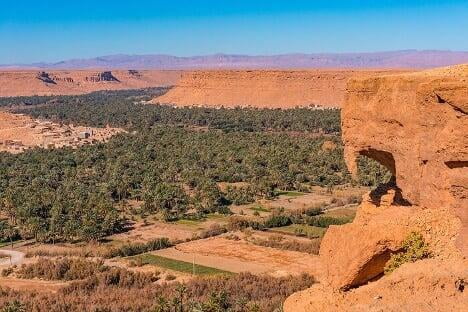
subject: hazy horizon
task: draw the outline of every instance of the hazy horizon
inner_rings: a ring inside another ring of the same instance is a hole
[[[75,4],[52,0],[46,2],[2,4],[0,12],[0,36],[3,48],[0,52],[0,64],[24,64],[40,62],[56,62],[72,59],[82,59],[119,54],[140,55],[159,54],[183,57],[219,54],[260,55],[373,52],[407,50],[435,50],[468,51],[468,42],[460,39],[460,33],[452,30],[468,29],[468,8],[465,1],[377,1],[257,1],[253,3],[243,0],[228,4],[216,1],[178,1],[171,3],[164,1],[141,1],[130,3],[123,1],[105,1],[97,2],[85,0]]]

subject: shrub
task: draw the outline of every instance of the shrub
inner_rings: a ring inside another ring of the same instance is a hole
[[[102,261],[92,261],[76,258],[78,259],[72,259],[66,258],[54,260],[42,258],[35,263],[24,265],[18,270],[18,275],[22,278],[32,279],[33,278],[39,278],[49,280],[75,280],[82,279],[96,275],[98,273],[108,270],[108,267],[104,265]]]
[[[1,273],[1,275],[2,277],[6,277],[13,273],[13,269],[12,267],[8,267],[10,268],[3,269]]]
[[[318,227],[327,228],[331,225],[340,225],[348,223],[351,221],[351,218],[343,217],[337,218],[339,217],[323,216],[314,216],[306,219],[306,223],[309,225]]]
[[[224,227],[216,223],[211,225],[209,225],[211,226],[207,229],[201,231],[199,235],[200,238],[202,239],[210,237],[217,236],[223,234],[227,232],[227,229]]]
[[[228,230],[232,231],[241,230],[246,228],[250,226],[251,220],[250,220],[246,217],[231,216],[228,220],[228,224],[227,226]]]
[[[114,286],[127,289],[134,288],[140,289],[153,283],[159,279],[159,277],[152,273],[134,272],[121,268],[113,267],[106,271],[87,278],[83,280],[73,282],[68,286],[62,289],[63,294],[72,294],[80,290],[91,291],[99,287],[105,287]]]
[[[131,256],[144,253],[151,251],[163,249],[173,246],[172,245],[168,238],[158,238],[145,243],[135,243],[127,244],[111,249],[106,253],[104,255],[105,258],[111,258],[119,256],[124,257]]]
[[[257,237],[252,239],[248,239],[248,241],[256,245],[284,250],[288,250],[301,252],[313,254],[318,255],[320,247],[320,240],[316,239],[305,242],[306,241],[300,241],[296,240],[286,239],[282,236],[271,236],[267,239],[263,239]]]
[[[264,222],[264,226],[267,228],[279,227],[284,226],[290,225],[292,223],[290,217],[289,217],[285,215],[272,215]]]
[[[26,312],[26,309],[24,305],[18,301],[17,300],[11,301],[13,302],[8,303],[0,309],[0,312]]]
[[[430,252],[428,246],[424,240],[423,236],[419,233],[411,232],[405,240],[402,245],[402,249],[400,252],[393,254],[387,263],[384,269],[385,274],[388,274],[392,272],[403,264],[410,262],[415,262],[422,259],[430,257]]]
[[[165,280],[170,281],[175,280],[176,278],[176,276],[172,274],[167,274],[165,278]]]
[[[310,207],[312,208],[308,208],[303,211],[303,214],[307,216],[316,216],[321,214],[322,213],[322,208],[320,207]]]

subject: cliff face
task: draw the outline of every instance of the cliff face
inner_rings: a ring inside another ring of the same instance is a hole
[[[174,88],[164,95],[153,100],[154,103],[165,103],[180,106],[189,106],[228,107],[245,106],[275,108],[291,108],[299,106],[310,106],[339,107],[343,103],[346,84],[351,77],[366,77],[384,73],[397,72],[395,71],[353,70],[212,70],[210,71],[199,71],[185,72]]]
[[[174,85],[180,77],[181,71],[135,70],[115,70],[111,71],[89,70],[67,70],[41,71],[21,70],[19,71],[0,71],[0,96],[19,96],[42,95],[55,95],[80,94],[100,90],[108,90],[131,89]]]
[[[406,310],[419,311],[461,311],[468,305],[468,293],[459,285],[468,279],[468,233],[468,64],[415,73],[350,80],[347,86],[346,100],[342,110],[342,126],[346,162],[352,174],[357,172],[356,158],[360,155],[371,157],[387,167],[394,175],[393,181],[364,196],[354,221],[343,226],[331,226],[323,239],[320,250],[320,259],[323,269],[323,276],[319,277],[320,283],[309,290],[292,295],[285,303],[285,312],[314,311],[365,311],[369,310],[396,311]],[[392,253],[400,250],[403,240],[413,231],[421,233],[428,244],[433,258],[406,264],[389,275],[382,277],[384,268]]]
[[[432,209],[449,206],[453,212],[462,221],[463,227],[458,238],[458,246],[468,255],[468,96],[468,65],[403,75],[382,77],[351,81],[348,86],[347,101],[342,113],[342,125],[346,159],[349,169],[356,174],[356,156],[362,154],[375,159],[387,167],[396,176],[396,182],[404,200],[410,204]]]

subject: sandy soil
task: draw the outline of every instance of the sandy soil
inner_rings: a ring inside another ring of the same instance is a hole
[[[13,153],[19,153],[36,146],[47,148],[69,146],[76,147],[87,144],[90,144],[95,141],[102,142],[107,141],[111,136],[124,131],[118,128],[95,128],[89,127],[61,125],[47,121],[38,120],[22,114],[14,114],[0,111],[0,151],[5,151]],[[89,138],[85,139],[79,137],[84,131],[90,134]]]
[[[30,280],[13,278],[7,277],[0,277],[0,287],[5,287],[10,288],[14,290],[21,290],[36,291],[42,293],[55,293],[61,288],[69,284],[66,282],[51,281],[37,280]]]
[[[266,273],[278,276],[292,274],[309,273],[315,275],[320,274],[320,270],[318,257],[309,254],[298,252],[281,250],[254,245],[243,241],[235,241],[220,237],[216,237],[180,244],[173,248],[157,251],[154,254],[183,261],[190,262],[194,261],[198,264],[234,272],[250,272],[255,274]]]

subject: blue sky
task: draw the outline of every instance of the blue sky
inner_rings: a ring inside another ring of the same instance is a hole
[[[0,2],[0,64],[45,61],[56,61],[72,58],[83,58],[122,53],[131,54],[168,54],[186,56],[219,53],[250,54],[265,54],[335,52],[357,52],[414,49],[468,50],[468,1],[447,1],[351,0],[305,1],[299,0],[277,1],[273,0],[159,1],[82,0],[78,1],[56,0],[18,0]]]

